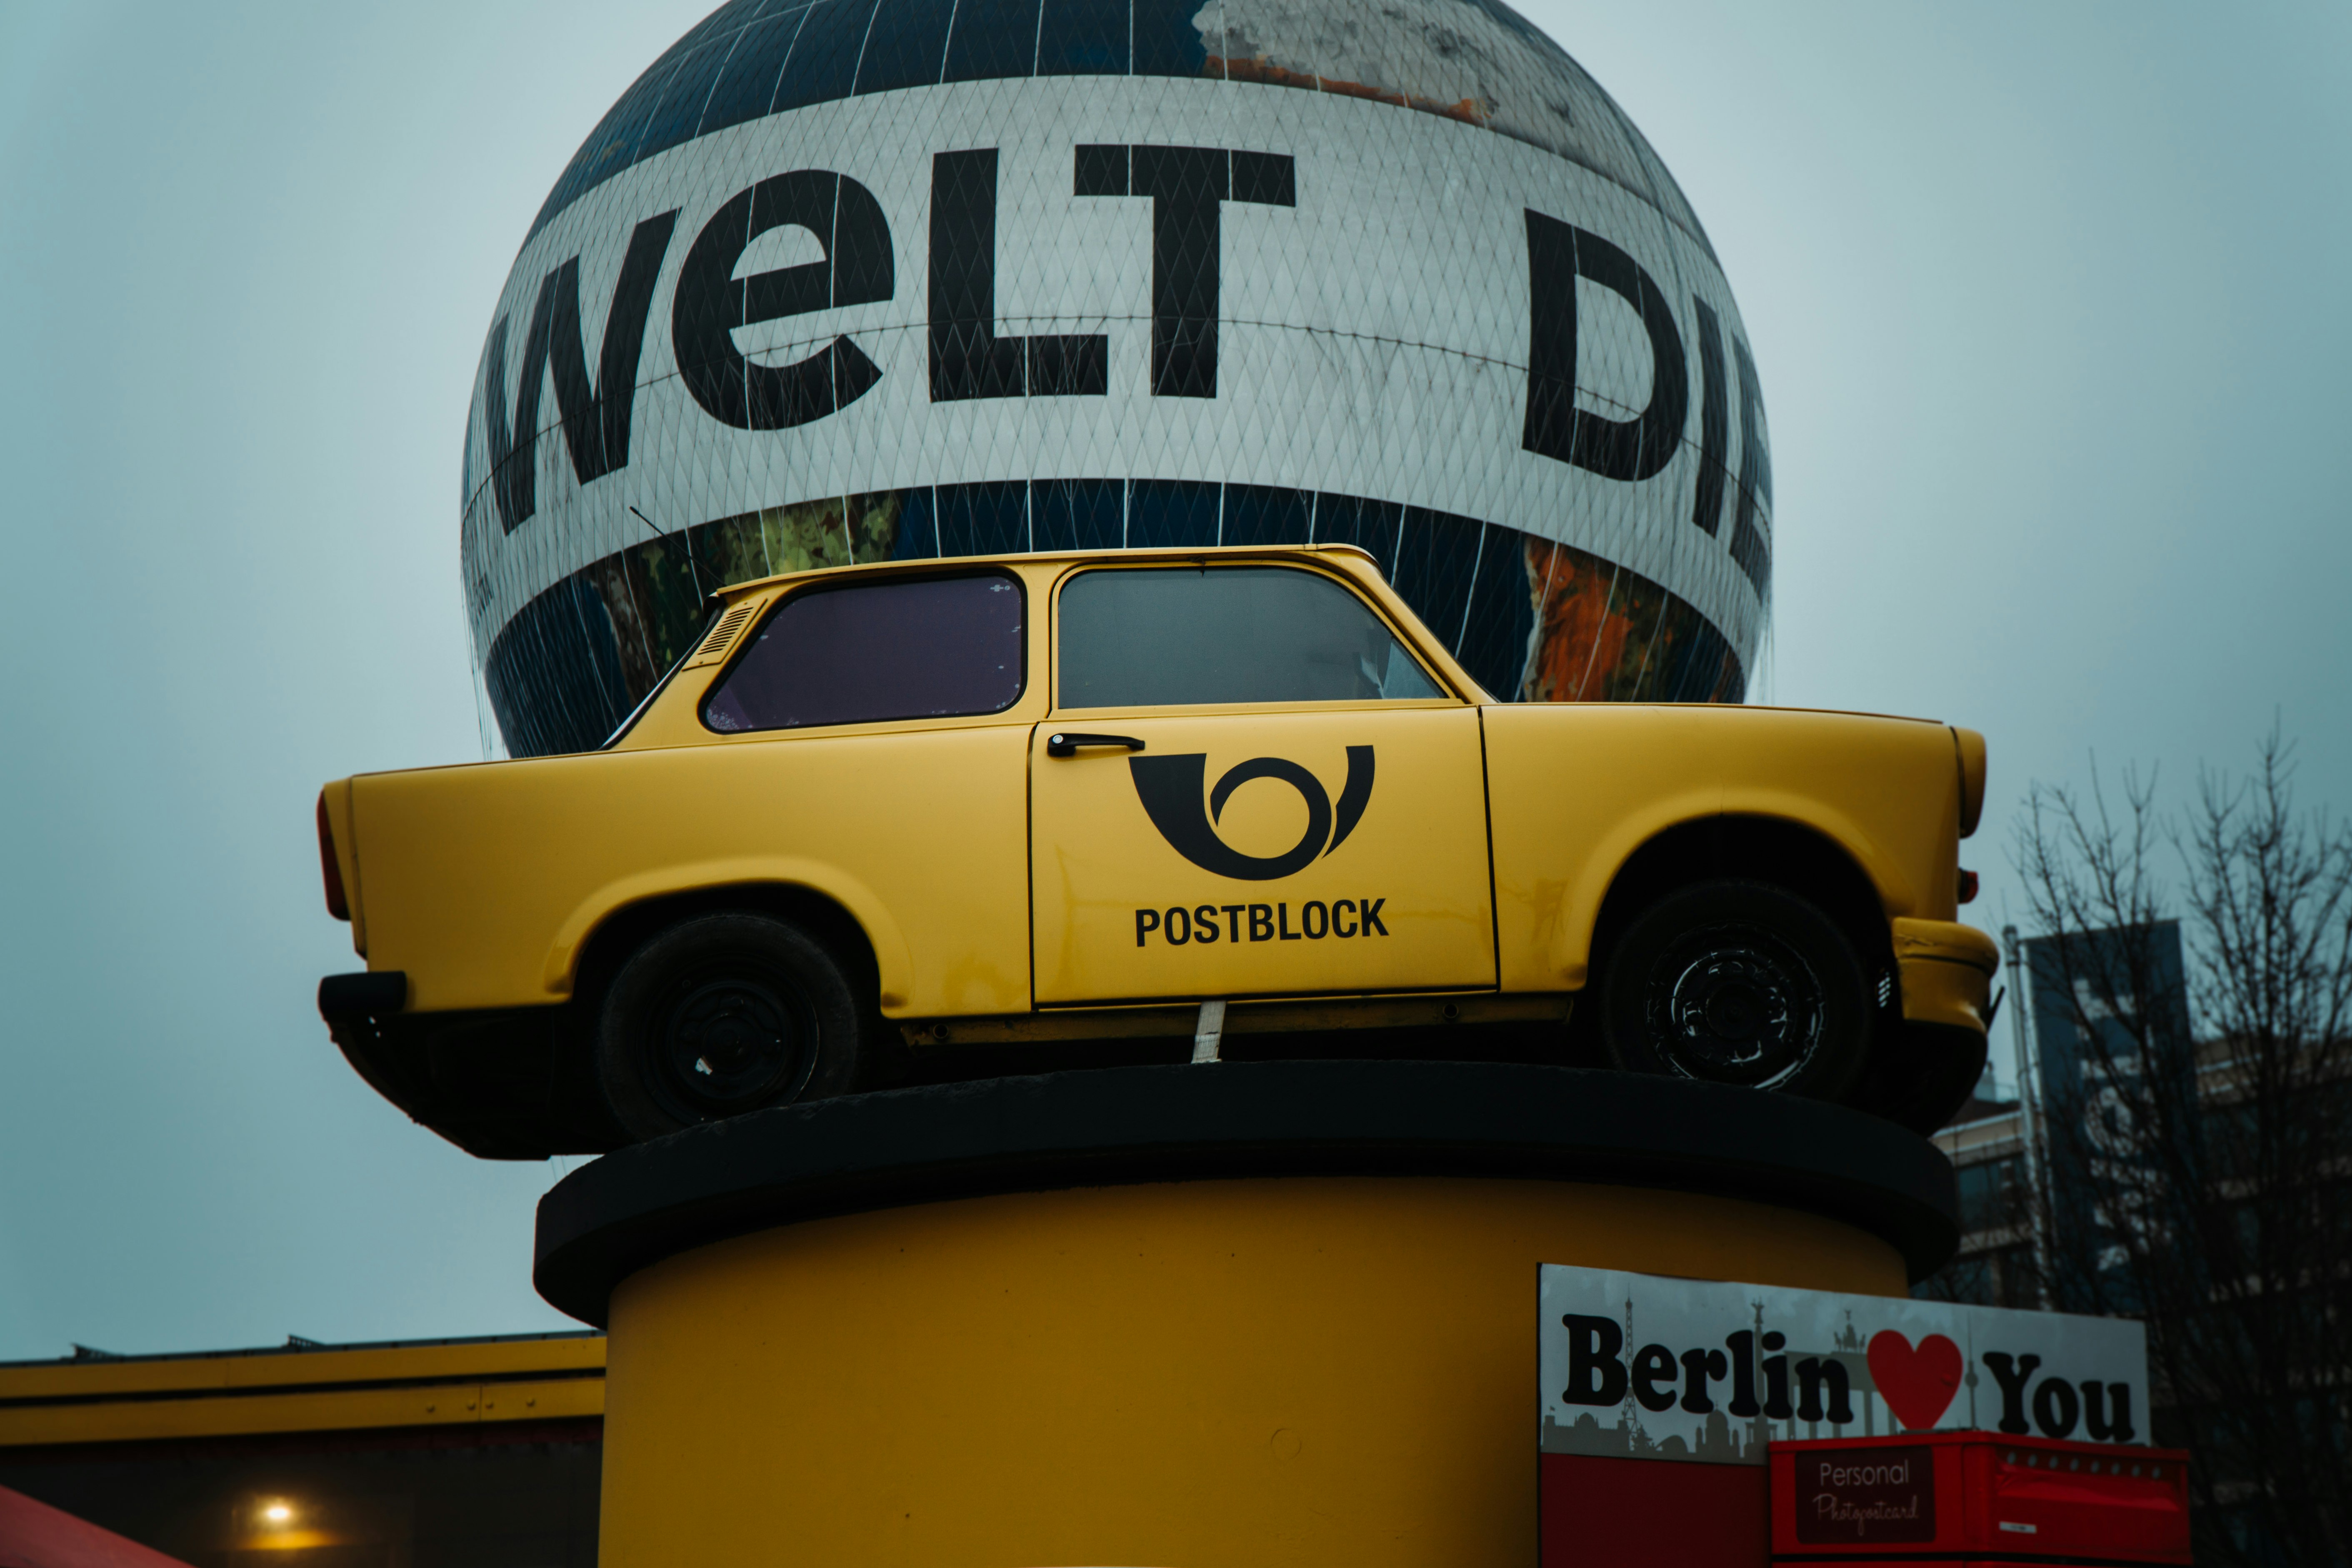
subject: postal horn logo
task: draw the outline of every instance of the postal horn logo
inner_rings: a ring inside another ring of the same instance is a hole
[[[1303,765],[1281,757],[1258,757],[1241,763],[1224,773],[1204,797],[1206,753],[1130,757],[1129,763],[1138,795],[1151,822],[1169,844],[1192,863],[1218,876],[1261,882],[1289,877],[1339,847],[1358,825],[1369,803],[1374,782],[1374,747],[1349,745],[1347,775],[1336,809],[1319,780]],[[1307,825],[1297,845],[1274,858],[1245,855],[1226,845],[1214,826],[1231,795],[1243,784],[1260,778],[1276,779],[1297,790],[1307,808]]]

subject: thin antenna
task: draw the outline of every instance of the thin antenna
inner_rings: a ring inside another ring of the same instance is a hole
[[[698,599],[707,596],[699,584],[698,570],[693,553],[690,531],[676,531],[684,541],[691,577]],[[656,525],[632,503],[626,508],[658,539],[666,539],[670,536]]]
[[[2012,970],[2011,984],[2021,990],[2021,1006],[2012,1018],[2013,1043],[2020,1091],[2027,1185],[2031,1208],[2038,1304],[2047,1306],[2050,1301],[2050,1247],[2046,1213],[2049,1193],[2044,1184],[2051,1180],[2047,1151],[2043,1146],[2042,1100],[2036,1031],[2031,1028],[2028,1016],[2033,998],[2033,968],[2014,924],[2004,923],[2001,935],[2004,954]]]

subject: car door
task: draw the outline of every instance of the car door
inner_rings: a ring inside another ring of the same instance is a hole
[[[1054,595],[1054,712],[1034,733],[1030,751],[1033,958],[1038,1004],[1492,988],[1496,982],[1478,710],[1443,690],[1371,605],[1338,577],[1298,564],[1128,563],[1081,568],[1061,580]]]
[[[785,596],[751,634],[700,704],[701,721],[721,743],[676,750],[667,776],[693,778],[667,812],[646,809],[628,820],[673,842],[662,858],[719,868],[717,875],[802,883],[842,903],[865,928],[882,973],[881,1004],[889,1016],[982,1015],[1028,1011],[1025,864],[1020,839],[1028,731],[1045,707],[1028,678],[1028,593],[1019,571],[950,563],[940,568],[817,580]]]

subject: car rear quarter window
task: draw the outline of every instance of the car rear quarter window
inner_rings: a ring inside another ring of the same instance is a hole
[[[1088,570],[1068,581],[1059,595],[1059,706],[1085,708],[1193,704],[1425,699],[1444,695],[1371,609],[1339,583],[1313,573],[1286,567],[1206,567]]]
[[[896,580],[805,590],[782,601],[704,702],[703,720],[713,730],[728,732],[993,713],[1010,707],[1024,690],[1024,599],[1018,581],[1002,573]]]

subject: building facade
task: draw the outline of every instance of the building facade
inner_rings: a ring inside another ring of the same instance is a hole
[[[532,1568],[595,1568],[606,1347],[603,1335],[584,1332],[345,1345],[290,1339],[285,1346],[189,1355],[118,1356],[85,1349],[59,1361],[0,1363],[0,1485],[199,1568],[298,1563],[311,1568],[467,1568],[491,1560]]]

